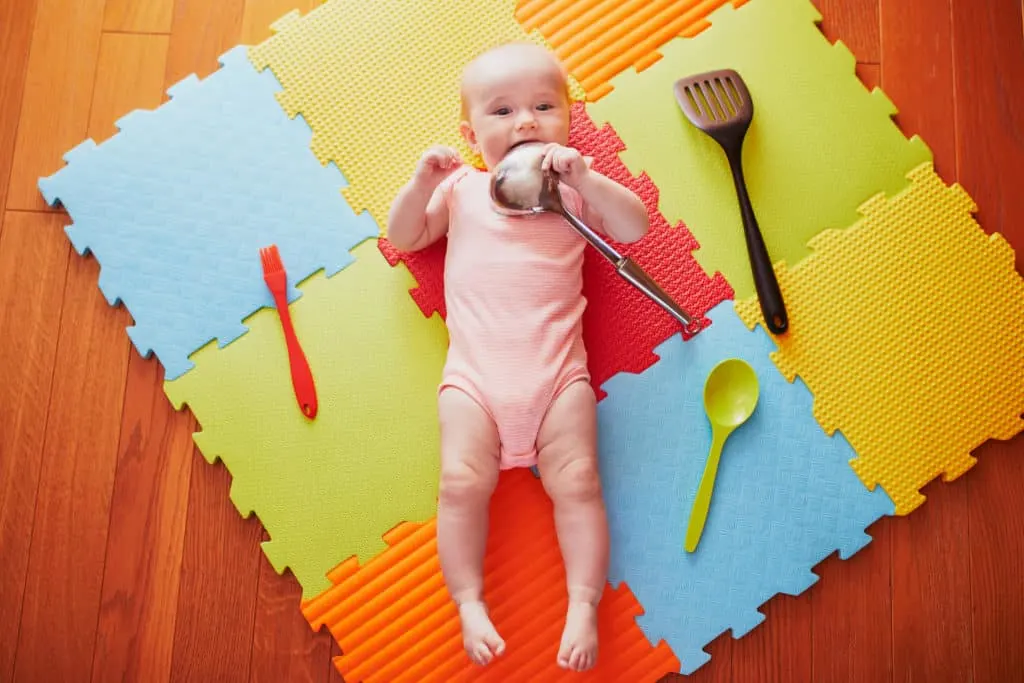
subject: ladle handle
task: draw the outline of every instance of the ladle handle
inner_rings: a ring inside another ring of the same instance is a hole
[[[568,222],[596,249],[615,266],[619,265],[623,258],[618,252],[599,235],[582,221],[569,211],[563,208],[562,213]]]

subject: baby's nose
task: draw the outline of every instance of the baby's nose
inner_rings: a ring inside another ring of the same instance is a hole
[[[531,111],[528,110],[520,113],[517,119],[517,127],[521,128],[535,125],[536,119]]]

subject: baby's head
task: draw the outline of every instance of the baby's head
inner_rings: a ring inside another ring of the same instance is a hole
[[[493,168],[513,146],[520,142],[535,141],[567,144],[569,134],[570,104],[567,72],[556,57],[540,45],[524,42],[505,44],[481,54],[466,66],[461,81],[462,115],[460,130],[474,152],[479,154],[488,168]]]

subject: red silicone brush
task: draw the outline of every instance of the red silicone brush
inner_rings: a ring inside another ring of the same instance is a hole
[[[277,246],[273,245],[259,249],[265,281],[273,296],[280,318],[287,344],[293,388],[302,413],[309,419],[315,418],[318,408],[315,386],[308,362],[296,336],[290,316],[286,294],[287,290],[287,276]]]

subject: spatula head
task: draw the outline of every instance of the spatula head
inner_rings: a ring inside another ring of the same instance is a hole
[[[734,142],[742,138],[750,124],[753,114],[753,103],[745,83],[735,70],[723,69],[699,74],[677,80],[674,86],[675,95],[680,107],[693,125],[707,133],[721,144]]]

